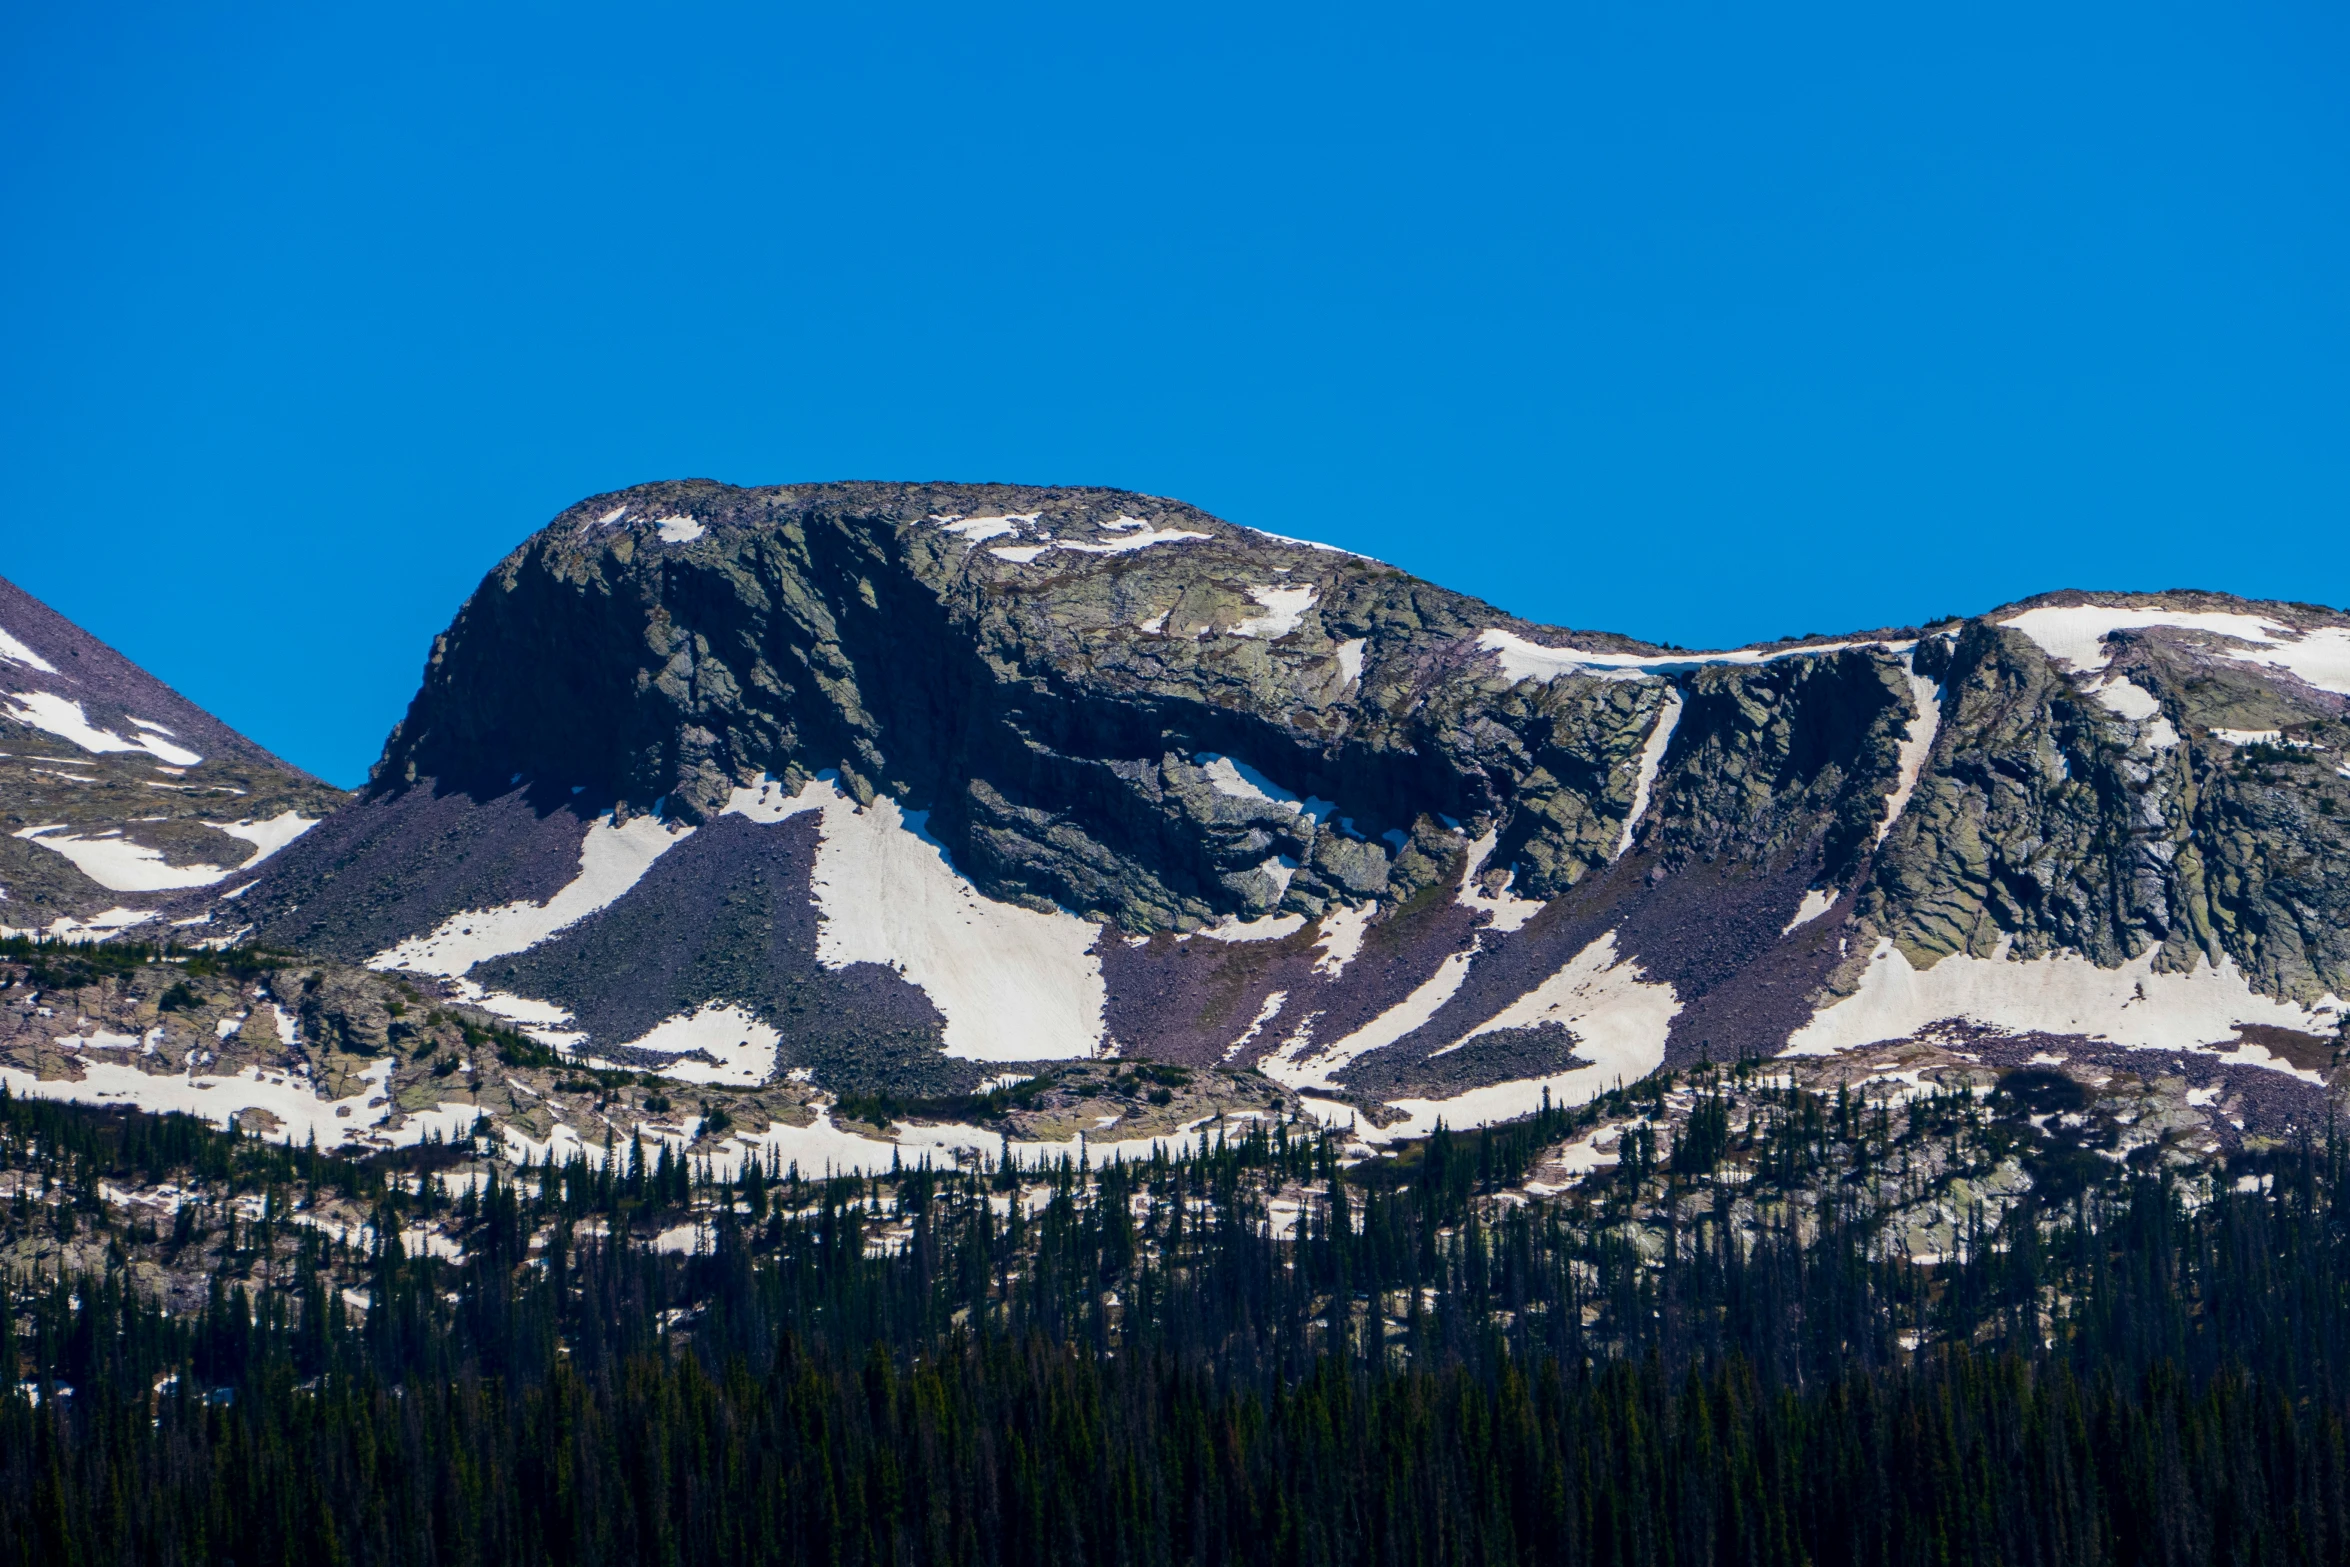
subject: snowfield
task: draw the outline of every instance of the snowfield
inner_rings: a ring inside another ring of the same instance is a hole
[[[1789,1054],[1823,1054],[1911,1036],[1940,1021],[1962,1019],[2001,1029],[2079,1035],[2137,1048],[2199,1049],[2231,1041],[2239,1024],[2259,1024],[2318,1034],[2333,1033],[2344,1007],[2336,997],[2309,1008],[2259,995],[2230,960],[2182,973],[2156,973],[2152,948],[2134,961],[2107,970],[2072,952],[2031,960],[1950,955],[1920,971],[1886,939],[1880,939],[1856,994],[1822,1010],[1790,1040]],[[2242,1058],[2264,1065],[2276,1064],[2259,1052]]]
[[[725,811],[770,824],[811,810],[820,814],[819,842],[812,884],[819,915],[817,958],[830,968],[871,961],[892,968],[925,992],[944,1017],[947,1054],[977,1060],[1020,1060],[1083,1057],[1101,1042],[1106,991],[1094,947],[1099,928],[1062,911],[1047,913],[989,899],[954,868],[943,846],[925,831],[926,812],[906,812],[885,795],[861,810],[828,773],[789,797],[771,780],[736,790]]]
[[[608,811],[586,830],[580,848],[580,873],[543,905],[522,900],[491,909],[460,912],[445,919],[430,933],[403,941],[371,958],[367,966],[380,970],[398,969],[455,978],[486,959],[526,950],[616,901],[638,882],[658,858],[692,833],[692,827],[671,828],[653,816],[639,815],[616,827]]]

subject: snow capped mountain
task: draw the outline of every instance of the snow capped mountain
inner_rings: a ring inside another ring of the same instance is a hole
[[[1232,525],[1177,503],[1118,491],[874,484],[738,489],[698,482],[645,486],[574,506],[497,566],[434,646],[423,686],[364,793],[265,861],[237,909],[269,941],[445,987],[581,1055],[729,1084],[790,1078],[834,1091],[967,1092],[1009,1069],[1107,1052],[1205,1068],[1251,1067],[1327,1113],[1402,1130],[1506,1117],[1683,1063],[1927,1041],[1994,1065],[2053,1059],[2255,1084],[2277,1116],[2323,1119],[2350,979],[2350,617],[2195,593],[2048,595],[1962,622],[1703,654],[1531,624],[1358,555]],[[1,668],[131,749],[83,754],[167,766],[134,719],[187,720]],[[64,859],[59,831],[23,840]]]
[[[7,581],[0,580],[0,896],[0,933],[81,939],[125,932],[157,939],[176,920],[201,920],[203,890],[250,886],[249,873],[332,810],[343,795],[266,753]],[[185,927],[182,939],[221,932]]]

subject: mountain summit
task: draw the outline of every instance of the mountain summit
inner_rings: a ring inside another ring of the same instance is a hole
[[[1963,621],[1704,653],[1531,624],[1357,554],[1235,526],[1173,501],[1109,490],[867,483],[740,489],[699,481],[645,486],[581,502],[501,561],[434,644],[421,689],[362,794],[271,860],[229,917],[271,942],[441,984],[571,1050],[635,1067],[683,1063],[713,1082],[789,1078],[835,1092],[957,1093],[1043,1062],[1100,1054],[1259,1071],[1330,1112],[1418,1127],[1510,1116],[1672,1065],[1910,1042],[1994,1063],[2165,1059],[2249,1085],[2284,1118],[2319,1116],[2350,984],[2350,617],[2200,593],[2052,593]]]

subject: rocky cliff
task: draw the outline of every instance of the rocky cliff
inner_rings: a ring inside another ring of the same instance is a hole
[[[2190,593],[2048,595],[1965,621],[1706,653],[1530,624],[1369,559],[1232,525],[1174,502],[1116,491],[872,484],[738,489],[701,482],[645,486],[574,506],[498,565],[434,645],[421,689],[362,796],[276,858],[231,914],[271,942],[442,981],[565,1048],[640,1068],[690,1052],[839,1090],[961,1091],[1042,1061],[1105,1051],[1192,1065],[1252,1065],[1310,1099],[1401,1126],[1502,1116],[1674,1064],[1958,1035],[2090,1063],[2136,1050],[2198,1051],[2216,1073],[2269,1073],[2318,1114],[2350,984],[2350,617]]]

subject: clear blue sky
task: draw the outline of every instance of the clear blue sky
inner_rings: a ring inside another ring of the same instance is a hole
[[[955,478],[1111,484],[1185,498],[1231,519],[1358,548],[1536,619],[1702,645],[1971,610],[2052,586],[2199,586],[2344,604],[2350,580],[2350,21],[2324,5],[1764,6],[464,6],[403,4],[8,6],[0,23],[0,457],[11,493],[0,570],[281,753],[343,784],[358,781],[412,691],[431,635],[502,552],[580,495],[649,479]]]

